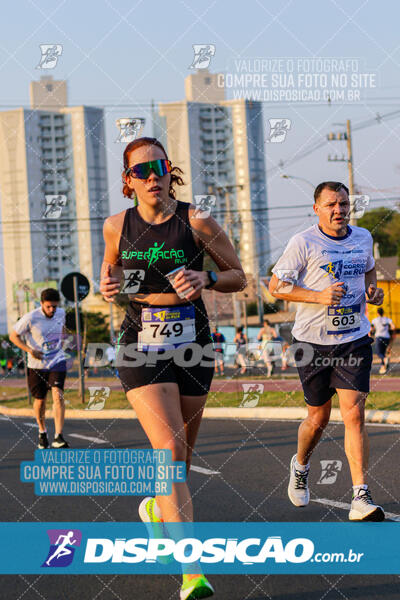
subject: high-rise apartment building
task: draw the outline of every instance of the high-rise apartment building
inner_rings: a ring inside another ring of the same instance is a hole
[[[154,135],[164,142],[173,164],[182,168],[186,185],[179,189],[179,199],[193,203],[196,195],[214,194],[218,200],[212,214],[230,235],[239,253],[243,267],[247,273],[264,275],[270,262],[267,210],[267,197],[264,152],[264,128],[261,103],[244,100],[225,100],[224,89],[218,85],[219,75],[210,73],[206,70],[200,70],[185,79],[185,100],[160,104],[154,118]]]
[[[0,112],[0,187],[5,288],[6,292],[7,321],[9,325],[15,321],[18,309],[14,301],[15,285],[26,280],[32,282],[55,280],[59,283],[65,274],[72,271],[80,271],[88,277],[95,291],[98,282],[104,248],[102,225],[109,212],[109,206],[105,144],[104,114],[102,109],[84,106],[68,107],[66,83],[47,76],[30,85],[31,108]]]

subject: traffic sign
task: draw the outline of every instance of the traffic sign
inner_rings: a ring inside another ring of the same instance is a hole
[[[66,299],[72,302],[75,300],[74,295],[74,277],[77,277],[77,289],[78,301],[80,301],[87,297],[89,293],[90,289],[90,285],[89,281],[86,276],[78,272],[71,272],[66,275],[63,279],[61,283],[61,290]]]

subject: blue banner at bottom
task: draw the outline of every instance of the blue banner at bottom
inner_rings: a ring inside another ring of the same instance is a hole
[[[150,531],[151,524],[114,522],[79,522],[17,523],[3,522],[0,549],[0,574],[178,574],[182,572],[195,572],[199,569],[206,573],[227,574],[400,574],[399,539],[400,523],[312,523],[264,522],[173,523],[159,524],[156,529]]]

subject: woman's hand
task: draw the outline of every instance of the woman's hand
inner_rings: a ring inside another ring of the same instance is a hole
[[[113,302],[115,296],[119,293],[120,287],[120,282],[118,278],[111,276],[111,266],[112,265],[108,264],[102,278],[100,282],[100,291],[104,298],[108,302]]]
[[[208,272],[204,271],[185,270],[178,273],[174,279],[173,286],[175,290],[179,294],[184,294],[188,289],[193,288],[188,294],[185,294],[185,299],[190,300],[195,300],[201,296],[201,292],[209,282]]]

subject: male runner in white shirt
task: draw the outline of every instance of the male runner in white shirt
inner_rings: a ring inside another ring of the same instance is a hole
[[[50,387],[52,392],[55,429],[55,436],[51,448],[69,448],[68,444],[62,436],[62,431],[64,423],[65,407],[63,391],[66,374],[66,357],[62,347],[62,338],[65,331],[65,310],[58,307],[60,296],[57,290],[49,288],[42,291],[41,296],[41,307],[29,312],[19,319],[9,337],[11,342],[24,351],[28,353],[28,385],[34,400],[33,406],[35,417],[39,427],[39,439],[38,448],[43,449],[48,448],[49,445],[45,423],[45,413],[47,393]],[[20,335],[25,338],[25,344]]]
[[[386,357],[386,354],[395,338],[395,326],[392,319],[384,316],[384,310],[380,307],[378,310],[378,316],[371,321],[371,332],[374,333],[376,342],[376,352],[382,363],[378,373],[383,374],[387,372],[389,365],[389,352]]]
[[[349,225],[350,205],[347,186],[338,182],[323,182],[316,187],[314,195],[314,211],[319,219],[318,223],[291,238],[283,254],[274,267],[269,289],[273,296],[298,303],[295,322],[292,332],[295,344],[292,348],[308,408],[308,416],[299,427],[297,454],[293,456],[290,467],[289,497],[294,506],[306,506],[309,501],[308,477],[310,456],[330,418],[331,398],[336,391],[345,428],[345,451],[349,463],[353,485],[353,496],[349,520],[384,520],[383,508],[374,504],[366,481],[368,460],[368,440],[364,425],[365,401],[369,391],[369,382],[372,359],[371,339],[368,335],[370,325],[365,313],[365,302],[380,305],[383,301],[383,290],[377,287],[375,264],[372,252],[373,240],[367,229]]]

